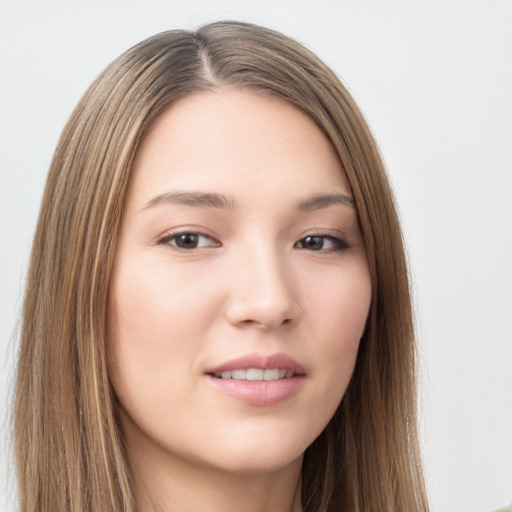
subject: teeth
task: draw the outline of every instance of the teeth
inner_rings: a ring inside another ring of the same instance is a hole
[[[261,369],[249,369],[247,370],[246,371],[246,379],[250,381],[254,381],[256,380],[260,381],[263,380],[264,375],[264,371]]]
[[[216,374],[216,377],[223,379],[248,380],[249,381],[272,381],[291,377],[294,375],[294,371],[283,369],[270,369],[262,370],[264,369],[250,368],[252,369],[242,370],[225,371],[219,374]]]
[[[279,370],[277,369],[267,369],[266,371],[265,369],[263,376],[263,380],[267,381],[278,380],[279,378]]]
[[[232,377],[233,379],[242,380],[246,380],[246,371],[244,370],[234,370],[232,373]]]

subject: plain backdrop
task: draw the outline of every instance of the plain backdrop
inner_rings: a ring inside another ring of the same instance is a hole
[[[175,1],[69,2],[0,0],[0,415],[3,443],[0,447],[0,510],[14,510],[9,410],[17,345],[16,332],[28,256],[46,172],[60,131],[85,88],[114,57],[143,38],[170,28],[193,28],[207,21],[228,18],[262,23],[296,38],[321,56],[337,72],[361,106],[380,145],[396,193],[412,269],[420,358],[421,429],[428,486],[434,512],[481,512],[493,510],[512,501],[512,2],[496,0],[310,1],[275,0]]]

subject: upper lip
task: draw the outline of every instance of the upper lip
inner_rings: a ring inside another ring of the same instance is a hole
[[[219,366],[210,369],[205,373],[212,374],[219,374],[226,371],[249,369],[255,368],[264,370],[269,369],[283,369],[292,371],[297,375],[304,375],[305,371],[300,364],[290,357],[284,354],[277,353],[268,355],[262,354],[252,354],[240,357],[229,361]]]

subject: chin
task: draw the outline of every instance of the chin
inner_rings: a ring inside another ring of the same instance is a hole
[[[253,432],[233,432],[225,439],[220,439],[210,444],[212,449],[202,453],[204,459],[208,458],[211,465],[218,469],[233,473],[244,474],[266,473],[280,470],[287,466],[301,465],[303,454],[316,436],[312,435],[307,436],[301,435],[295,436],[287,429],[283,428],[278,431],[269,432],[264,430]]]
[[[243,453],[232,457],[227,454],[220,465],[217,460],[216,464],[211,466],[214,470],[241,476],[248,475],[266,474],[281,471],[287,467],[293,468],[302,466],[303,452],[290,458],[290,454],[274,453],[262,453],[261,447],[258,453]]]

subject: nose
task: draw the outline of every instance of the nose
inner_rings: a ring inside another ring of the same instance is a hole
[[[279,256],[275,250],[264,249],[257,251],[249,251],[244,253],[244,257],[238,256],[232,266],[230,274],[230,294],[226,310],[226,318],[233,325],[241,327],[248,326],[265,329],[273,329],[296,322],[300,314],[300,308],[297,293],[297,289],[290,263],[286,261],[286,255]]]

